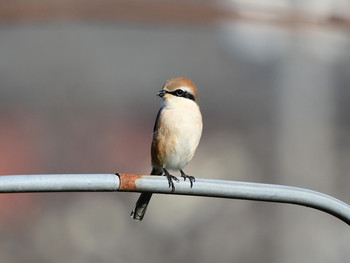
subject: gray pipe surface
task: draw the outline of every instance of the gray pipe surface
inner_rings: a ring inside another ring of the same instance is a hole
[[[165,194],[173,194],[201,196],[227,198],[273,202],[294,204],[309,207],[323,211],[332,215],[340,219],[350,226],[350,206],[342,201],[328,195],[302,188],[279,185],[229,181],[196,178],[193,188],[190,188],[189,181],[184,181],[181,177],[179,183],[175,183],[176,188],[173,193],[169,187],[167,179],[162,176],[157,176],[125,174],[43,174],[41,175],[6,175],[0,176],[0,193],[42,192],[94,191],[118,191],[141,192],[151,192]]]

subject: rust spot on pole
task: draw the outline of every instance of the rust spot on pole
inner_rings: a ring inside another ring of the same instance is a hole
[[[118,173],[117,175],[119,176],[120,180],[120,184],[119,191],[137,191],[136,182],[136,180],[142,177],[143,175],[132,174],[128,174]]]

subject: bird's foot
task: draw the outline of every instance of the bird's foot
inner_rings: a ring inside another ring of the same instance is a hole
[[[185,182],[187,177],[188,178],[190,182],[190,186],[192,189],[193,185],[194,181],[195,183],[195,177],[187,175],[181,170],[180,169],[181,175],[182,178],[183,176]]]
[[[173,180],[177,182],[179,182],[179,179],[176,177],[172,175],[165,169],[163,169],[164,173],[164,177],[165,175],[167,179],[169,184],[169,189],[170,187],[172,188],[172,192],[176,191],[175,190],[175,186]]]

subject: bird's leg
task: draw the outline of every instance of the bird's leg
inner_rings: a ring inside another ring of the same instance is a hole
[[[170,187],[172,188],[172,192],[176,191],[175,190],[175,188],[173,180],[177,182],[179,182],[179,179],[176,177],[170,174],[169,173],[165,168],[163,168],[164,174],[168,180],[169,185],[169,189]]]
[[[185,182],[187,177],[188,178],[190,182],[190,186],[192,189],[193,185],[194,181],[195,183],[195,177],[187,175],[181,170],[180,169],[181,175],[182,178],[183,176]]]

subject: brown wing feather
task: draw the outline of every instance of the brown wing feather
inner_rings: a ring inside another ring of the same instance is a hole
[[[171,129],[167,126],[167,122],[163,121],[164,115],[164,111],[160,110],[156,120],[155,129],[153,133],[153,138],[151,146],[151,158],[153,167],[158,169],[162,169],[167,157],[170,156],[171,152],[174,151],[175,146],[176,142],[176,136],[170,133]],[[160,126],[160,122],[162,125]]]

